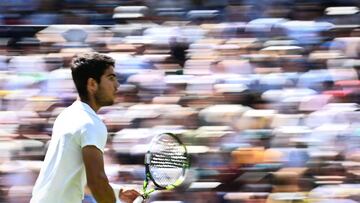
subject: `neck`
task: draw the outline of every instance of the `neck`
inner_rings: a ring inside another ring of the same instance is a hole
[[[96,102],[92,99],[80,99],[80,101],[85,103],[88,104],[96,113],[100,108],[100,106],[96,104]]]

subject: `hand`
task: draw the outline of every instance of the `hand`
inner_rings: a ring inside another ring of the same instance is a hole
[[[120,189],[119,196],[119,200],[120,198],[121,202],[128,203],[132,203],[139,195],[140,197],[140,193],[133,189],[122,189],[124,188]]]

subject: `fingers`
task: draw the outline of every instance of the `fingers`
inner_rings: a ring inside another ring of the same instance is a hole
[[[120,189],[119,196],[119,198],[122,202],[131,203],[141,194],[139,192],[133,189]]]

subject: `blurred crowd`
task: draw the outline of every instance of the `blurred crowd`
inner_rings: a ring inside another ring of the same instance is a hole
[[[360,203],[360,66],[360,0],[337,1],[275,0],[271,1],[239,0],[147,0],[141,1],[111,0],[101,1],[79,0],[40,0],[18,1],[0,1],[0,145],[0,203],[21,203],[29,201],[33,184],[39,172],[51,135],[52,124],[57,115],[77,98],[69,67],[70,58],[79,53],[93,51],[107,54],[116,60],[115,70],[120,84],[116,105],[100,108],[99,115],[108,127],[109,138],[105,153],[106,171],[111,183],[141,188],[144,175],[143,157],[149,142],[153,136],[162,132],[172,132],[178,134],[188,147],[192,163],[184,184],[174,191],[155,192],[149,202],[213,203],[217,202],[266,203]]]

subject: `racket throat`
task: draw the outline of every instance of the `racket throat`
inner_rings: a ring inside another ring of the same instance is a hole
[[[149,183],[150,177],[149,173],[146,173],[146,177],[143,183],[143,192],[145,193],[146,190]]]
[[[141,196],[145,199],[149,198],[149,194],[152,192],[148,191],[147,190],[147,186],[148,188],[150,177],[150,175],[147,171],[145,179],[143,183],[143,194]]]
[[[149,198],[151,193],[155,191],[155,189],[151,189],[145,192],[141,195],[144,199],[148,199]]]

